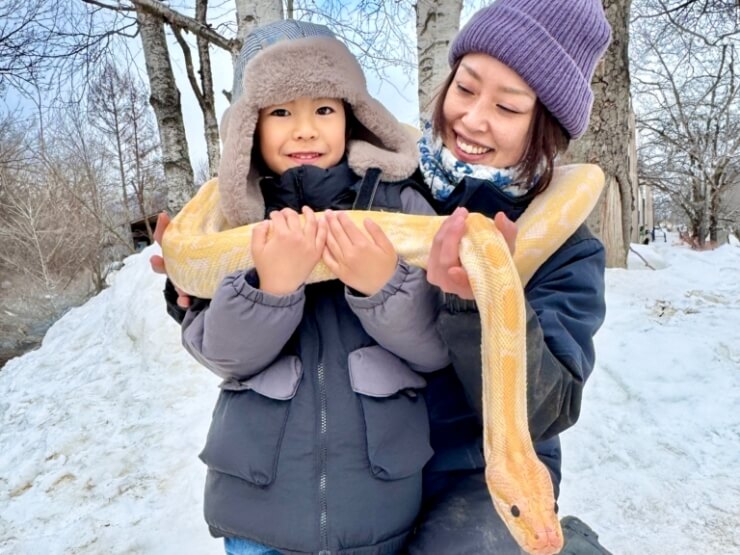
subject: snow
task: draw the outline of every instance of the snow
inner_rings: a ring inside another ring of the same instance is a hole
[[[219,380],[195,363],[179,346],[178,326],[166,315],[161,294],[163,279],[151,273],[147,258],[157,250],[153,247],[127,259],[108,289],[62,318],[48,332],[40,349],[8,362],[0,373],[0,554],[221,554],[223,545],[209,536],[202,518],[202,496],[205,468],[196,457],[204,442]],[[596,337],[598,364],[586,388],[580,422],[562,435],[564,459],[560,514],[576,514],[597,531],[603,544],[615,554],[740,553],[740,301],[740,248],[729,244],[709,252],[693,252],[670,236],[668,242],[632,246],[657,270],[651,270],[633,253],[627,270],[607,270],[607,320]]]

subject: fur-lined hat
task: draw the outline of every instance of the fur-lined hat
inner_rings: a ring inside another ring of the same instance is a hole
[[[350,105],[355,119],[361,128],[353,128],[346,147],[348,163],[354,172],[361,176],[370,168],[379,168],[384,181],[398,181],[409,177],[417,167],[417,154],[414,139],[381,104],[369,95],[364,75],[358,62],[345,45],[338,41],[327,27],[305,22],[286,20],[259,27],[247,36],[235,72],[235,81],[241,76],[241,86],[235,88],[231,106],[222,119],[223,152],[219,172],[219,186],[222,210],[230,225],[238,226],[263,220],[265,207],[259,186],[260,175],[251,157],[259,110],[268,106],[292,101],[300,97],[341,99]]]

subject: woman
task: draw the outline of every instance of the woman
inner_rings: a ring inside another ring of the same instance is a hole
[[[452,42],[449,57],[451,71],[440,92],[420,142],[420,168],[442,214],[451,214],[436,236],[428,267],[428,280],[446,292],[446,304],[438,320],[438,328],[449,346],[454,369],[439,372],[426,388],[435,455],[425,472],[425,506],[409,549],[410,554],[477,553],[521,553],[492,507],[483,474],[481,407],[480,324],[470,285],[457,255],[468,211],[480,212],[493,218],[511,246],[515,241],[517,219],[533,199],[550,185],[557,155],[565,151],[570,140],[579,138],[587,129],[593,98],[590,82],[596,64],[610,41],[610,29],[599,0],[500,0],[475,14]],[[593,336],[604,319],[604,248],[583,225],[536,273],[526,287],[529,426],[538,456],[550,471],[557,496],[561,474],[559,434],[578,419],[583,385],[594,366]],[[566,553],[600,553],[598,543],[565,523]]]

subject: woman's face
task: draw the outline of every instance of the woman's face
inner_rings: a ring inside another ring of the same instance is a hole
[[[521,160],[527,147],[527,140],[537,98],[534,92],[515,71],[489,55],[480,53],[470,53],[463,57],[447,91],[443,106],[444,125],[440,131],[444,145],[460,160],[467,163],[480,164],[501,168],[513,166]]]

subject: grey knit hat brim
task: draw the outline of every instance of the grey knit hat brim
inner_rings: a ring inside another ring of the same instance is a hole
[[[259,176],[250,158],[259,110],[265,107],[290,101],[302,97],[343,99],[351,106],[355,119],[365,128],[353,134],[347,146],[348,162],[353,171],[361,176],[371,167],[380,168],[382,180],[397,181],[409,177],[417,168],[417,158],[414,140],[385,108],[368,94],[364,74],[356,59],[340,41],[328,37],[312,37],[279,42],[266,48],[249,61],[244,72],[243,93],[227,111],[222,122],[223,153],[219,173],[219,185],[223,212],[230,224],[236,226],[264,219],[264,203],[259,187]]]

